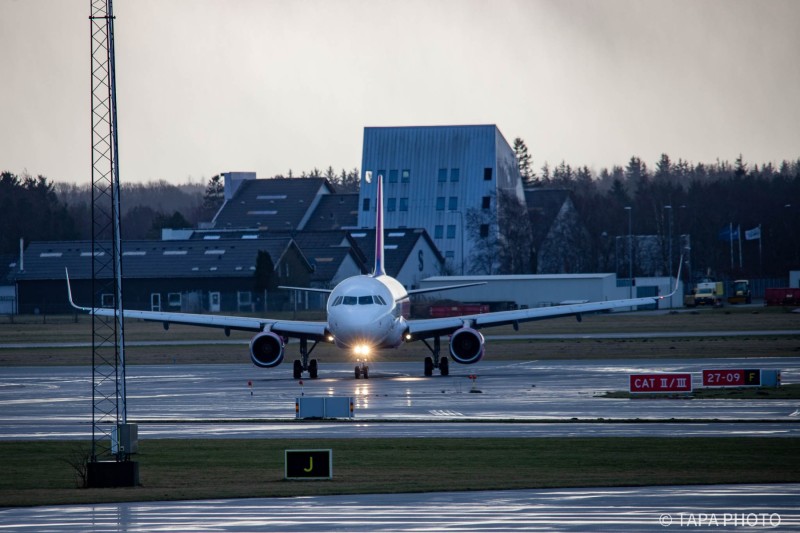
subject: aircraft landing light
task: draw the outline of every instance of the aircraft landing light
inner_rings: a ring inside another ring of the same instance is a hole
[[[369,345],[361,344],[362,345],[358,345],[354,346],[354,353],[358,356],[363,357],[369,355],[371,352],[371,348]]]

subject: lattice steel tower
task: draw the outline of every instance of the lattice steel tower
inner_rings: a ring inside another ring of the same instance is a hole
[[[91,68],[92,176],[92,306],[114,307],[116,311],[113,317],[103,317],[92,314],[93,357],[92,438],[91,462],[112,461],[128,461],[130,451],[118,446],[118,425],[127,423],[125,380],[125,365],[120,232],[120,209],[114,53],[113,11],[112,0],[90,0]]]

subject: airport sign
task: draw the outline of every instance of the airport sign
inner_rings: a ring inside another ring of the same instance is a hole
[[[285,479],[294,480],[311,480],[332,479],[332,449],[309,449],[307,450],[285,450]]]
[[[757,386],[761,385],[761,369],[708,369],[702,371],[703,387],[730,387]]]
[[[652,373],[648,374],[629,374],[629,393],[681,393],[692,392],[692,378],[690,373]]]

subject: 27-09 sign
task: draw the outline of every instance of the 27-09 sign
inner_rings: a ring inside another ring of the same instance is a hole
[[[702,370],[703,386],[708,387],[723,387],[746,386],[759,386],[761,382],[761,373],[760,369],[713,369],[711,370]]]

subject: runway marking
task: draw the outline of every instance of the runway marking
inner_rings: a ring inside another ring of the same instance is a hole
[[[464,416],[463,413],[455,411],[449,410],[429,410],[429,413],[435,416]]]

